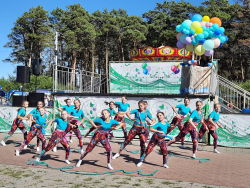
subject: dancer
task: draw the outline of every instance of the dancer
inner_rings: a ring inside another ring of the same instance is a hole
[[[116,114],[114,109],[115,107],[115,103],[113,101],[109,102],[105,101],[104,103],[107,105],[109,105],[109,108],[107,109],[110,113],[110,116],[112,120],[112,116],[114,116]],[[92,131],[96,129],[93,125],[87,132],[84,136],[83,139],[85,139]],[[110,134],[113,138],[114,136],[112,132],[111,131]],[[102,118],[101,116],[100,118]]]
[[[50,121],[47,128],[49,131],[51,123],[55,122],[57,123],[57,127],[55,131],[53,133],[46,148],[42,150],[42,151],[39,155],[39,156],[36,160],[36,161],[40,161],[41,157],[47,152],[53,148],[56,144],[61,143],[65,149],[66,151],[65,163],[70,164],[69,160],[68,160],[70,152],[70,147],[65,136],[67,136],[66,135],[65,131],[67,127],[75,126],[68,122],[68,112],[65,110],[63,110],[61,114],[61,118],[55,119]]]
[[[152,136],[148,146],[146,150],[146,153],[141,156],[140,161],[137,165],[137,167],[140,167],[142,165],[146,158],[153,150],[156,145],[159,145],[161,149],[161,151],[163,155],[163,167],[168,168],[169,168],[166,163],[167,161],[167,154],[168,154],[165,140],[164,139],[167,132],[168,127],[170,127],[170,126],[166,120],[165,122],[165,116],[163,112],[158,112],[157,114],[158,122],[152,127],[150,129],[151,132],[154,132],[153,136]]]
[[[13,135],[17,128],[18,128],[23,132],[24,136],[24,140],[26,140],[27,136],[27,131],[24,124],[23,124],[22,120],[29,120],[27,119],[29,118],[25,117],[26,113],[26,109],[28,106],[28,101],[24,101],[22,104],[22,107],[18,109],[18,113],[16,118],[14,120],[10,131],[4,138],[1,142],[1,143],[2,146],[6,146],[5,142],[6,142],[9,137]]]
[[[46,141],[43,133],[42,132],[43,127],[46,121],[48,121],[48,119],[46,113],[45,113],[46,111],[44,107],[40,107],[42,108],[39,108],[39,114],[34,114],[33,117],[34,118],[33,121],[34,125],[32,127],[31,125],[31,130],[29,132],[27,136],[27,138],[16,151],[16,156],[19,156],[20,151],[24,148],[24,146],[29,144],[34,137],[37,136],[42,142],[42,149],[44,150],[46,145]]]
[[[74,105],[75,107],[71,110],[71,114],[69,122],[74,125],[75,125],[74,127],[70,126],[69,125],[65,131],[66,135],[71,129],[73,131],[79,140],[80,150],[81,148],[81,153],[83,153],[83,141],[80,130],[78,126],[82,126],[83,129],[85,127],[81,124],[84,122],[84,114],[80,107],[81,104],[79,99],[75,99],[74,101]],[[80,119],[80,118],[82,118],[81,122]]]
[[[214,153],[220,153],[217,149],[217,145],[218,137],[216,131],[218,128],[219,127],[223,129],[223,127],[222,126],[218,124],[218,122],[220,118],[220,110],[221,108],[219,104],[217,103],[218,104],[214,104],[214,110],[209,116],[207,120],[205,120],[205,123],[201,126],[199,134],[199,141],[201,140],[203,136],[206,131],[210,131],[208,132],[213,136],[214,140],[213,145],[214,143]]]
[[[130,104],[126,103],[127,102],[127,98],[128,97],[124,96],[120,99],[122,99],[122,102],[115,102],[115,103],[118,107],[118,112],[115,117],[114,120],[115,120],[119,122],[123,123],[122,129],[124,133],[124,137],[126,141],[127,135],[127,133],[125,119],[125,114],[129,106],[131,112],[131,108]]]
[[[184,124],[184,126],[185,128],[173,139],[168,142],[167,145],[168,146],[171,144],[176,142],[177,141],[178,141],[184,137],[189,133],[190,133],[192,139],[193,145],[193,158],[196,158],[196,154],[198,143],[198,131],[197,127],[199,122],[200,122],[203,124],[204,124],[202,110],[202,101],[197,101],[196,104],[196,110],[194,110],[190,116],[189,120]]]
[[[58,108],[58,110],[62,112],[64,110],[66,110],[70,115],[71,113],[71,111],[74,107],[74,105],[71,105],[71,99],[66,99],[63,101],[67,104],[63,106]],[[72,138],[73,134],[73,132],[71,129],[70,134],[70,142],[72,143],[73,142]],[[54,146],[53,151],[56,152],[56,147],[55,148]]]
[[[133,111],[129,111],[125,114],[129,117],[128,118],[134,121],[134,125],[133,126],[130,130],[128,136],[125,140],[123,144],[122,144],[118,153],[117,152],[113,158],[114,159],[115,159],[119,157],[122,150],[133,140],[136,135],[138,135],[140,139],[141,155],[141,156],[145,153],[146,147],[145,143],[147,140],[148,136],[148,132],[146,127],[146,122],[147,122],[148,125],[151,125],[155,123],[155,121],[152,117],[150,113],[149,115],[145,109],[145,105],[144,101],[139,101],[138,103],[139,109],[131,110]],[[131,114],[135,114],[135,118],[131,118]],[[151,122],[145,120],[148,118],[146,117],[148,117],[151,121]]]
[[[30,124],[29,123],[30,129],[31,132],[33,127],[34,127],[35,123],[36,122],[32,121],[32,117],[35,115],[39,115],[40,114],[39,109],[43,107],[44,107],[44,103],[42,101],[38,101],[37,104],[37,108],[33,109],[28,115],[27,117],[28,117]],[[40,141],[40,140],[37,136],[37,151],[41,150],[39,149]],[[43,128],[42,129],[42,133],[45,134],[45,132]],[[25,150],[27,147],[27,145],[25,145],[24,148]]]
[[[187,97],[185,97],[184,100],[184,104],[177,105],[172,107],[173,111],[177,114],[176,115],[173,119],[171,123],[171,127],[168,128],[167,134],[169,134],[177,125],[178,127],[180,131],[180,132],[185,128],[183,123],[183,119],[185,118],[188,113],[192,113],[191,109],[188,107],[190,103],[190,99]],[[181,140],[181,148],[185,148],[184,144],[185,138],[184,136]],[[176,108],[178,108],[178,112],[177,113]]]
[[[115,120],[110,119],[110,113],[107,109],[101,111],[103,116],[104,117],[93,120],[91,120],[89,121],[92,126],[99,129],[95,132],[95,133],[87,147],[83,154],[82,153],[81,157],[76,165],[76,167],[80,167],[82,161],[85,156],[90,152],[91,152],[98,142],[100,142],[106,150],[108,152],[107,157],[107,168],[111,170],[113,170],[112,166],[111,165],[111,146],[110,146],[108,137],[110,129],[111,130],[116,130],[122,127],[122,123]],[[117,127],[111,127],[114,125],[120,125]],[[96,124],[97,122],[99,125],[98,127]]]

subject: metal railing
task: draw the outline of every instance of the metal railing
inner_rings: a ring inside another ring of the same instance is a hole
[[[228,110],[232,113],[241,113],[243,108],[249,108],[250,106],[250,92],[247,91],[230,81],[219,75],[217,75],[218,85],[216,94],[218,95],[220,104],[223,104],[225,109]],[[228,108],[232,109],[230,110]],[[226,108],[227,107],[228,107],[227,109]]]
[[[91,72],[83,70],[70,68],[69,67],[53,65],[53,92],[75,93],[82,93],[86,92],[87,93],[100,93],[101,83],[101,75]]]

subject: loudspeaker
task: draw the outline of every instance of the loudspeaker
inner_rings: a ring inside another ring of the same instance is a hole
[[[44,102],[44,93],[29,93],[28,99],[29,103],[29,107],[36,107],[37,106],[37,102],[40,101]]]
[[[13,95],[12,107],[13,106],[18,107],[22,107],[22,105],[23,101],[27,101],[27,96],[17,96]]]
[[[33,74],[37,76],[39,76],[42,72],[42,59],[38,58],[34,59],[33,60]]]
[[[17,74],[16,81],[20,83],[30,83],[30,67],[22,66],[17,66]]]

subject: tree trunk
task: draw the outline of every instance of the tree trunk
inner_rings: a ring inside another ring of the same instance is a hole
[[[244,70],[242,62],[242,55],[240,54],[241,70],[242,78],[243,81],[244,79]]]
[[[229,77],[231,81],[233,78],[232,79],[233,74],[232,65],[233,67],[233,62],[234,58],[233,57],[235,56],[232,56],[230,64],[230,72],[228,73],[230,73]]]
[[[75,84],[75,74],[76,64],[76,60],[77,52],[75,51],[73,51],[72,63],[72,67],[70,68],[72,68],[71,77],[71,83],[73,86],[74,88]]]
[[[122,44],[121,37],[119,37],[119,41],[121,50],[122,57],[122,61],[125,61],[124,56],[124,50]],[[120,61],[120,60],[119,59],[119,61]]]

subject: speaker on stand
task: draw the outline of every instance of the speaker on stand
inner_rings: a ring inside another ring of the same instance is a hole
[[[44,104],[44,93],[29,93],[28,99],[29,103],[29,107],[37,107],[37,103],[38,101],[42,101]]]
[[[33,65],[32,63],[33,69],[33,74],[36,75],[35,92],[37,88],[37,76],[39,76],[42,72],[42,59],[40,58],[35,58],[37,59],[33,59]]]

